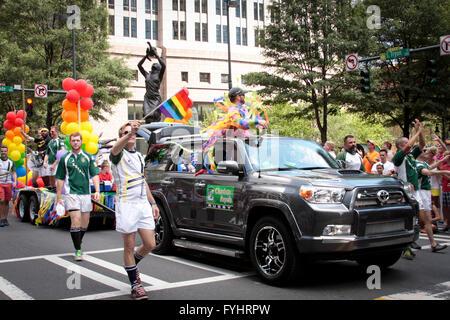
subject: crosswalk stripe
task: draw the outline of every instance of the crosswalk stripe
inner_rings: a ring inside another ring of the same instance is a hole
[[[50,256],[48,257],[44,258],[50,262],[60,266],[69,270],[80,274],[95,281],[119,290],[128,292],[130,289],[130,285],[128,284],[106,276],[94,271],[93,271],[81,266],[80,264],[75,264],[61,258],[57,257]]]
[[[22,290],[7,280],[0,276],[0,291],[4,293],[6,295],[13,300],[34,300],[34,298],[30,296]]]
[[[83,255],[84,260],[95,264],[118,273],[124,274],[126,273],[123,267],[109,262],[89,255]],[[165,285],[169,283],[167,282],[159,279],[146,275],[141,272],[140,273],[140,277],[143,282],[148,283],[152,285]]]
[[[387,300],[448,300],[450,297],[450,281],[448,282],[441,283],[431,287],[427,291],[423,290],[419,290],[408,292],[399,293],[381,297],[376,299]]]

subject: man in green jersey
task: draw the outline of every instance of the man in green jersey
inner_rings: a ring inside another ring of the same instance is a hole
[[[52,138],[48,144],[45,157],[44,158],[43,166],[45,173],[42,174],[43,177],[48,175],[48,181],[49,182],[45,181],[46,185],[52,188],[56,186],[55,176],[56,170],[58,163],[56,156],[58,151],[66,148],[65,144],[63,140],[59,138],[59,131],[57,126],[51,126],[50,133],[51,138]]]
[[[392,160],[398,175],[398,178],[411,186],[416,198],[418,197],[416,193],[418,189],[418,174],[415,165],[415,158],[419,156],[425,146],[425,140],[422,131],[423,127],[419,120],[417,119],[413,122],[416,133],[410,140],[406,137],[401,137],[396,140],[396,145],[397,151]],[[413,242],[411,246],[415,249],[422,249],[419,245]],[[419,138],[419,145],[414,147],[414,145],[417,138]]]
[[[432,208],[431,193],[431,187],[430,176],[435,175],[450,175],[450,171],[444,170],[432,170],[435,166],[430,167],[427,162],[432,160],[434,154],[428,149],[423,152],[417,159],[415,163],[418,174],[418,181],[419,187],[416,193],[417,199],[419,203],[420,215],[421,218],[424,222],[426,232],[431,244],[432,252],[436,252],[447,248],[447,246],[439,244],[435,241],[432,228],[432,219],[431,212]]]
[[[61,197],[64,185],[66,193],[65,202],[65,208],[70,213],[71,223],[70,233],[76,251],[75,256],[76,261],[82,261],[81,245],[83,237],[88,227],[90,215],[90,211],[92,211],[92,206],[89,177],[91,176],[95,187],[95,191],[94,200],[98,201],[100,199],[99,186],[99,170],[92,157],[81,150],[82,142],[82,137],[79,132],[75,132],[70,135],[70,140],[71,150],[60,158],[59,164],[55,175],[57,186],[57,203],[63,205],[64,203]]]

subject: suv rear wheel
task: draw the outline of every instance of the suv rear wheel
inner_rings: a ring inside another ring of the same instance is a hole
[[[173,236],[169,221],[164,209],[159,203],[158,206],[160,215],[159,219],[155,223],[155,235],[156,247],[152,252],[156,254],[168,254],[172,248],[172,244]]]
[[[251,232],[249,251],[252,263],[263,280],[271,284],[281,285],[293,279],[296,274],[300,271],[300,258],[292,236],[285,224],[278,219],[272,216],[266,216],[257,221]]]

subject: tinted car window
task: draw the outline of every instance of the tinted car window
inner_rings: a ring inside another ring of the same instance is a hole
[[[251,140],[247,141],[246,146],[250,161],[255,170],[279,170],[302,169],[327,168],[334,168],[338,169],[339,167],[335,160],[319,145],[312,141],[290,138],[280,138],[275,137],[271,138],[266,138]]]

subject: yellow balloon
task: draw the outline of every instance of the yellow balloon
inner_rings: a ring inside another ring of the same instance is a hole
[[[68,122],[64,121],[63,121],[60,126],[61,132],[67,135],[68,135],[67,128]]]
[[[85,130],[81,130],[82,140],[84,144],[86,144],[90,142],[90,134],[89,132]]]
[[[9,146],[9,145],[11,142],[8,138],[4,138],[2,141],[2,145]]]
[[[21,144],[22,140],[19,136],[15,136],[13,139],[13,142],[17,145]]]
[[[90,142],[95,143],[93,144],[98,144],[99,140],[99,138],[96,134],[92,133],[90,135]]]
[[[12,152],[18,149],[17,148],[18,146],[13,142],[11,142],[8,146],[8,153],[10,156]]]
[[[93,128],[92,124],[88,121],[84,121],[86,122],[81,122],[81,129],[84,130],[89,131],[87,132],[92,133],[93,129]]]
[[[22,177],[18,177],[17,179],[20,183],[21,182],[25,184],[26,180],[25,178],[27,177],[23,176]]]
[[[15,150],[11,152],[10,156],[11,160],[16,161],[20,160],[21,159],[21,155],[19,151]]]
[[[85,145],[85,150],[86,152],[91,154],[93,155],[97,153],[98,149],[98,148],[97,144],[90,142],[86,144]]]
[[[67,128],[67,135],[69,135],[74,132],[77,131],[79,131],[79,127],[77,122],[72,122],[68,123],[68,124],[66,128]]]
[[[20,143],[17,148],[17,149],[20,153],[24,153],[25,151],[25,145],[22,143]]]

